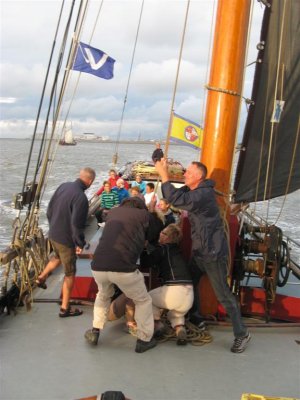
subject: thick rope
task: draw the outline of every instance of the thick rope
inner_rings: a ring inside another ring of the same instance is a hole
[[[201,346],[212,342],[213,339],[209,332],[207,329],[200,329],[189,321],[187,319],[185,322],[185,326],[187,334],[187,342],[195,346]],[[163,323],[165,332],[156,340],[160,343],[162,343],[170,340],[175,341],[177,340],[176,332],[171,326],[170,322],[168,321],[165,312],[160,319]]]

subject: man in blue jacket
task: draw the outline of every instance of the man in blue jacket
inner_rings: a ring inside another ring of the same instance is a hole
[[[205,165],[195,161],[190,164],[186,170],[185,175],[185,185],[180,188],[175,188],[169,181],[167,160],[163,158],[155,163],[156,169],[161,176],[162,184],[161,188],[163,195],[171,204],[180,209],[188,211],[188,217],[191,225],[192,245],[192,258],[193,276],[194,284],[199,282],[201,275],[206,272],[216,295],[219,301],[225,308],[232,322],[235,339],[231,351],[235,353],[240,353],[244,351],[251,337],[242,321],[240,311],[237,302],[228,285],[227,280],[228,250],[228,246],[214,191],[214,181],[206,179],[207,169]]]
[[[59,315],[61,317],[77,316],[82,314],[82,311],[78,309],[71,309],[69,305],[70,296],[74,285],[76,270],[76,255],[81,252],[85,244],[84,230],[88,214],[88,200],[84,192],[93,182],[95,178],[95,171],[88,166],[80,171],[79,178],[74,181],[61,184],[55,192],[50,201],[47,211],[47,216],[49,223],[49,237],[54,253],[43,271],[39,276],[36,282],[37,286],[46,289],[45,282],[49,274],[61,264],[63,265],[65,276],[62,288],[62,303]]]

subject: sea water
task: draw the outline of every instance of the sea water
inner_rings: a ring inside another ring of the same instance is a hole
[[[75,146],[58,146],[55,154],[50,154],[53,161],[41,202],[40,224],[46,233],[48,227],[45,212],[49,201],[56,188],[63,182],[75,180],[81,168],[88,166],[94,168],[97,174],[96,179],[92,187],[87,190],[87,196],[91,197],[108,176],[108,171],[112,166],[113,154],[118,153],[118,166],[122,166],[129,162],[140,160],[150,161],[155,145],[151,144],[131,143],[122,144],[95,142],[80,142]],[[11,139],[0,139],[0,185],[1,189],[0,198],[0,251],[10,244],[13,228],[13,222],[19,213],[11,205],[14,194],[21,192],[28,160],[28,156],[31,146],[31,140]],[[286,235],[299,242],[300,236],[300,191],[298,190],[285,198],[281,197],[274,199],[270,202],[258,203],[256,207],[262,217],[272,223],[276,222]],[[193,160],[199,160],[199,151],[190,147],[174,145],[170,144],[168,156],[179,162],[185,167]],[[28,182],[33,178],[40,149],[40,141],[36,141],[32,151],[32,159],[29,167]],[[293,256],[296,262],[300,265],[300,253],[295,250]]]
[[[120,167],[131,161],[142,160],[150,161],[152,153],[155,148],[155,144],[142,144],[138,143],[126,144],[120,144],[116,147],[116,143],[88,142],[80,142],[75,146],[58,146],[56,154],[52,156],[53,162],[42,199],[41,204],[41,224],[47,230],[47,222],[45,216],[47,205],[52,195],[56,189],[61,183],[75,180],[78,176],[79,170],[83,167],[89,166],[95,170],[97,175],[93,186],[86,191],[87,196],[91,197],[108,177],[108,170],[112,168],[113,156],[116,152],[118,155],[118,160],[117,167]],[[11,139],[0,139],[0,152],[1,156],[0,165],[0,185],[1,189],[0,198],[0,249],[2,249],[10,243],[11,237],[13,231],[12,224],[18,213],[11,205],[14,194],[18,193],[22,191],[23,183],[31,144],[31,140]],[[199,151],[189,148],[177,145],[169,148],[168,156],[180,162],[185,166],[192,160],[199,160]],[[41,141],[37,141],[32,151],[32,159],[29,170],[27,181],[30,182],[33,178],[40,149],[39,149]]]

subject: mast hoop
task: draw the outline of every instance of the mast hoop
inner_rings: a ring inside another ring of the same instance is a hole
[[[205,85],[206,89],[208,90],[215,91],[223,93],[228,94],[239,97],[241,97],[241,94],[237,92],[231,90],[215,87],[209,85]]]
[[[243,99],[247,105],[255,105],[255,101],[249,98],[247,98],[243,96],[242,97]]]

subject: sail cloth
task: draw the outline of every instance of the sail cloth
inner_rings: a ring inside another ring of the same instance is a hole
[[[83,43],[84,42],[79,42],[77,47],[77,51],[75,59],[73,65],[72,69],[77,71],[89,73],[101,78],[108,79],[112,79],[114,75],[113,74],[115,60],[102,51],[91,46]]]
[[[241,148],[246,150],[241,151],[237,166],[237,171],[234,185],[235,195],[235,202],[248,202],[265,200],[290,193],[300,188],[300,139],[299,126],[300,90],[300,0],[272,0],[270,8],[266,6],[264,14],[261,35],[261,42],[265,41],[265,49],[259,51],[258,58],[263,61],[256,64],[252,95],[255,105],[250,107]]]
[[[187,145],[193,147],[197,149],[201,148],[202,144],[203,134],[203,129],[197,124],[174,113],[172,121],[172,128],[170,137],[172,141]]]

